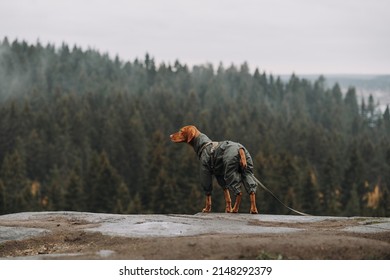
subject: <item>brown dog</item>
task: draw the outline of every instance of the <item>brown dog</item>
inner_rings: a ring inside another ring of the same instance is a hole
[[[251,204],[250,209],[250,214],[258,214],[255,200],[255,196],[257,184],[254,178],[253,171],[253,164],[251,156],[244,146],[238,143],[230,141],[212,142],[206,135],[202,133],[194,126],[190,125],[182,128],[177,132],[169,136],[174,143],[188,143],[193,147],[201,162],[201,184],[204,190],[206,197],[206,205],[202,212],[211,212],[212,175],[216,176],[219,185],[223,188],[225,197],[226,207],[225,212],[232,213],[237,213],[241,202],[242,193],[241,190],[241,184],[243,184],[250,197]],[[235,203],[232,209],[229,189],[236,195]]]

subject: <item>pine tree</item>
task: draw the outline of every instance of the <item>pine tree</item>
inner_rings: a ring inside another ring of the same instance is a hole
[[[111,212],[115,210],[116,202],[117,200],[118,190],[122,182],[120,177],[117,172],[112,166],[109,161],[107,154],[103,151],[98,157],[98,161],[94,160],[90,166],[89,175],[91,176],[89,184],[90,188],[88,191],[93,192],[89,199],[92,199],[91,204],[91,210],[97,212]]]
[[[164,169],[161,169],[157,175],[156,181],[154,186],[152,186],[152,195],[150,195],[151,203],[151,207],[154,213],[162,214],[165,213],[177,213],[178,206],[176,185],[168,178]]]
[[[6,199],[5,204],[5,210],[7,213],[12,212],[16,212],[20,211],[19,207],[22,205],[20,198],[22,191],[25,190],[28,184],[28,180],[26,176],[26,171],[24,158],[21,155],[18,150],[16,150],[10,154],[7,154],[4,159],[0,172],[0,177],[2,180],[5,187],[5,195]]]
[[[71,211],[81,211],[85,210],[85,205],[83,189],[83,184],[81,179],[76,170],[73,170],[69,176],[69,182],[67,183],[65,195],[65,203],[64,210]]]
[[[319,203],[318,194],[318,189],[316,176],[313,170],[309,170],[306,177],[306,181],[303,187],[302,192],[302,211],[314,215],[318,214]]]
[[[157,130],[152,137],[152,143],[149,148],[148,158],[150,159],[149,164],[148,184],[150,187],[151,192],[146,193],[143,198],[143,203],[146,205],[150,205],[149,208],[153,210],[154,213],[167,213],[178,212],[182,210],[178,200],[182,197],[180,192],[177,187],[176,181],[170,178],[167,167],[168,159],[168,155],[166,149],[167,146],[166,141],[167,139],[161,131]],[[177,166],[171,166],[177,170]]]
[[[389,188],[385,187],[383,191],[383,194],[380,205],[380,208],[382,212],[378,215],[388,217],[390,216],[390,192]]]
[[[117,213],[128,213],[130,201],[130,194],[128,188],[124,182],[122,182],[119,186],[118,191],[116,204],[114,212]]]
[[[389,105],[387,105],[385,111],[383,115],[384,126],[386,131],[389,136],[390,134],[390,112]]]
[[[363,163],[360,155],[355,144],[351,148],[348,166],[345,171],[343,180],[342,185],[342,192],[341,203],[345,206],[351,199],[350,195],[356,192],[356,196],[358,200],[363,197],[364,193],[363,170]],[[354,200],[356,199],[355,197],[352,201],[355,203]],[[360,200],[358,204],[360,205]]]
[[[355,216],[360,215],[360,210],[361,206],[360,199],[359,194],[358,196],[357,185],[355,184],[353,184],[351,191],[350,189],[349,199],[346,205],[344,213],[345,216]]]
[[[119,167],[126,179],[125,181],[128,186],[130,191],[134,193],[138,192],[143,197],[145,190],[145,184],[147,173],[147,148],[149,141],[147,141],[145,129],[142,119],[143,119],[139,111],[136,111],[126,123],[126,126],[123,130],[123,140],[124,154],[121,156],[124,157],[123,161],[120,167]]]
[[[2,180],[0,178],[0,215],[5,214],[6,212],[6,195],[5,186]]]
[[[340,198],[341,200],[340,193],[340,187],[339,177],[337,172],[338,168],[335,158],[331,154],[325,162],[322,172],[323,176],[322,183],[320,184],[321,200],[320,207],[321,205],[321,213],[323,214],[336,215],[340,214],[341,203]]]
[[[36,130],[32,130],[27,140],[26,147],[26,162],[27,176],[32,179],[42,181],[45,175],[45,169],[46,165],[44,157],[44,148],[45,150],[44,144],[41,138]]]
[[[129,204],[127,209],[127,213],[132,214],[138,214],[143,213],[143,209],[141,199],[139,193],[136,193],[132,198]]]
[[[65,210],[65,196],[66,190],[65,181],[66,179],[57,166],[55,166],[48,172],[47,179],[48,181],[44,187],[43,194],[44,197],[47,197],[47,210]]]
[[[280,187],[281,193],[278,193],[279,197],[284,197],[284,203],[296,209],[298,205],[296,194],[302,192],[299,188],[300,185],[298,173],[299,174],[297,165],[295,161],[291,156],[287,154],[283,154],[281,158],[280,166],[281,170],[280,171],[281,181]],[[288,210],[283,209],[284,212]]]

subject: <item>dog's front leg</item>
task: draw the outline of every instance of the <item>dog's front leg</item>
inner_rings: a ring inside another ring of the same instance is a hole
[[[250,214],[258,214],[258,211],[256,205],[255,193],[253,192],[251,192],[250,195],[250,205],[251,203],[250,210]]]
[[[205,207],[202,211],[203,213],[207,213],[211,212],[211,195],[206,195],[205,203]]]
[[[236,198],[234,206],[232,210],[233,213],[238,213],[241,201],[242,196],[242,192],[240,192],[240,193],[236,195]]]
[[[226,205],[225,211],[226,213],[230,213],[232,212],[231,199],[230,194],[228,189],[224,189],[224,193]]]

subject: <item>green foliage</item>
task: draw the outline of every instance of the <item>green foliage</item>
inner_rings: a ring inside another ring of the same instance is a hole
[[[6,213],[6,204],[5,206],[6,201],[5,192],[6,194],[5,190],[5,187],[1,179],[0,181],[0,215]]]
[[[69,182],[67,183],[65,197],[65,204],[64,209],[70,211],[81,211],[85,210],[84,207],[84,197],[82,181],[80,177],[77,173],[76,171],[72,171],[69,176]]]
[[[350,88],[344,95],[338,84],[326,89],[324,76],[313,82],[292,75],[285,83],[280,78],[255,70],[252,75],[247,65],[214,68],[210,65],[198,65],[191,69],[177,61],[172,65],[156,65],[154,60],[148,53],[143,61],[124,62],[93,50],[84,51],[76,47],[70,48],[65,44],[60,47],[36,45],[15,41],[11,43],[5,38],[0,44],[0,213],[35,210],[67,210],[124,213],[194,213],[201,210],[204,200],[199,184],[199,161],[190,146],[171,143],[168,136],[183,125],[194,124],[215,141],[229,139],[244,144],[253,156],[256,176],[283,201],[294,208],[319,215],[390,215],[390,119],[388,106],[383,115],[376,108],[377,104],[372,96],[358,105],[355,88]],[[259,189],[257,198],[260,213],[290,213],[269,195]],[[216,185],[212,211],[224,211],[222,191]]]

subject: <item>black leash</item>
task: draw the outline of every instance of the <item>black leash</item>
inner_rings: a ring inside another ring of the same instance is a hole
[[[307,216],[312,216],[309,214],[307,214],[296,210],[290,207],[285,204],[270,190],[263,184],[254,176],[253,177],[254,179],[258,184],[261,187],[266,191],[271,194],[274,198],[284,206],[290,210],[300,215]]]

